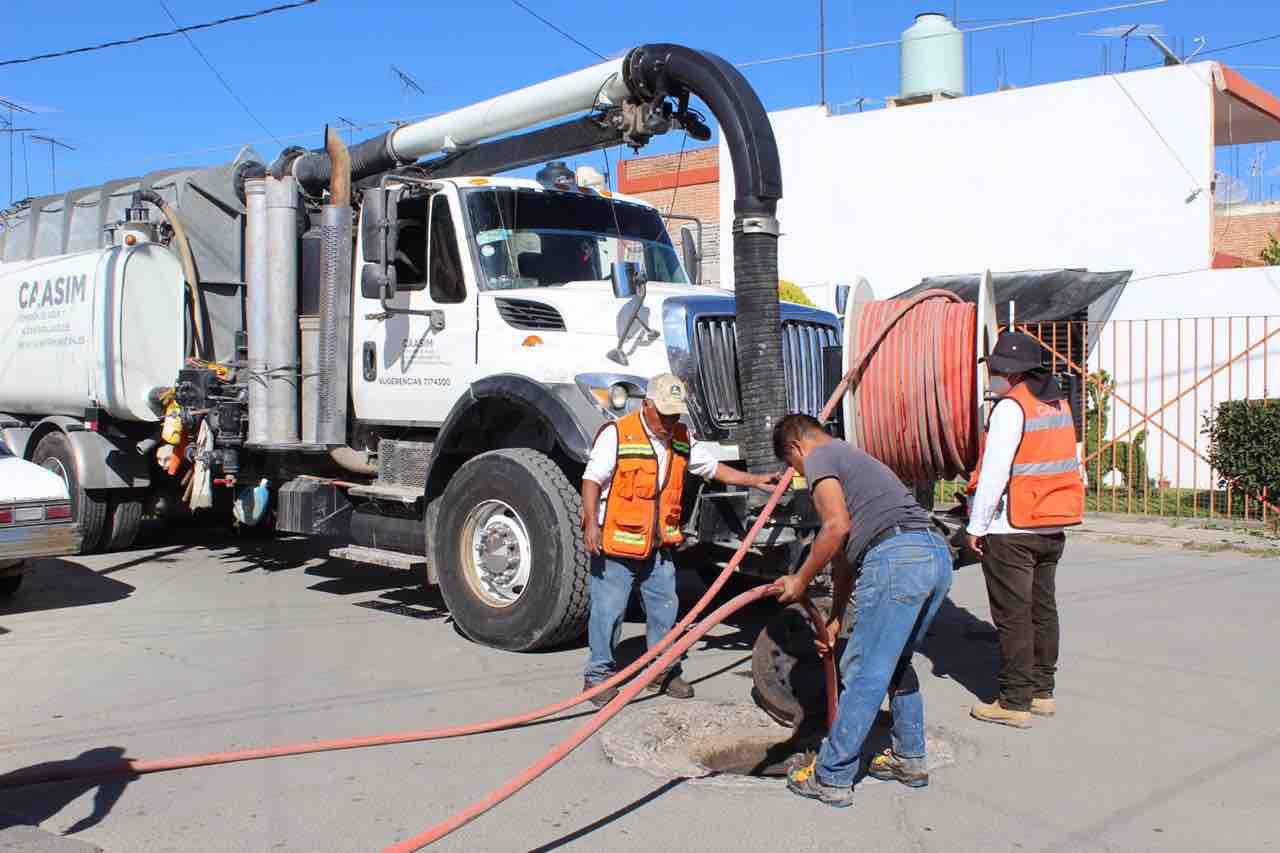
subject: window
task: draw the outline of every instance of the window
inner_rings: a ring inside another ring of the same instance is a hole
[[[640,205],[618,201],[592,194],[498,187],[464,191],[464,205],[471,222],[480,268],[481,288],[499,290],[555,286],[581,282],[608,282],[612,263],[623,259],[641,264],[651,282],[688,283],[657,210]]]
[[[465,283],[458,250],[457,236],[446,196],[440,194],[433,197],[431,207],[428,270],[429,293],[432,301],[439,304],[454,304],[463,302],[466,297]]]
[[[421,196],[410,196],[400,198],[397,211],[395,251],[393,259],[396,271],[397,291],[421,291],[427,287],[427,214],[429,198]]]

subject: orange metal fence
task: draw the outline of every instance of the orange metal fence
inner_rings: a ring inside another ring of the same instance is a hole
[[[1081,320],[1019,324],[1018,329],[1036,337],[1044,347],[1044,365],[1054,370],[1071,396],[1088,479],[1088,509],[1096,511],[1251,520],[1277,522],[1277,497],[1242,493],[1222,480],[1210,462],[1204,427],[1223,401],[1280,398],[1280,315],[1111,321],[1101,325]]]

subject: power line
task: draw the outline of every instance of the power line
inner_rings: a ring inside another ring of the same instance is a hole
[[[186,27],[179,27],[174,30],[154,33],[78,48],[47,53],[26,57],[0,61],[0,67],[34,62],[46,59],[58,58],[97,51],[115,47],[137,44],[145,41],[169,37],[236,22],[244,21],[275,13],[313,4],[319,0],[298,0],[294,2],[275,6],[257,11],[223,18],[216,20]]]
[[[222,85],[227,92],[241,107],[245,112],[263,131],[274,139],[274,134],[235,92],[227,81],[193,40],[188,32],[182,31],[183,36],[192,48]],[[180,25],[164,0],[158,0],[159,4],[167,16],[175,26],[180,27]],[[279,140],[274,140],[279,144]]]
[[[1135,108],[1141,115],[1175,160],[1191,180],[1194,189],[1193,194],[1198,192],[1200,188],[1200,183],[1196,176],[1187,166],[1177,151],[1160,130],[1154,121],[1141,106],[1117,75],[1111,75],[1111,78],[1121,90]]]
[[[1165,4],[1169,0],[1138,0],[1140,1],[1098,8],[1037,17],[1020,19],[960,30],[963,35],[1031,24],[1056,21],[1097,14]],[[745,68],[811,58],[821,55],[831,55],[859,51],[874,48],[894,46],[902,44],[904,39],[893,39],[819,51],[801,53],[737,63],[737,67]],[[931,35],[919,36],[918,40],[941,37],[953,37],[955,33],[940,33]]]
[[[591,53],[603,61],[608,59],[607,57],[590,47],[568,32],[562,29],[547,19],[543,17],[519,0],[512,0],[513,4],[520,8],[553,30],[585,50]]]
[[[1199,55],[1211,54],[1270,41],[1280,39],[1280,33],[1247,41],[1206,50],[1200,51]]]

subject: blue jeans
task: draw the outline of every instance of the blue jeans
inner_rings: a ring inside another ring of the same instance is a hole
[[[818,754],[817,775],[825,785],[850,787],[860,769],[862,748],[887,691],[891,693],[893,753],[922,769],[926,752],[923,703],[911,658],[950,589],[953,569],[949,551],[940,536],[930,531],[905,531],[866,552],[854,589],[854,627],[840,662],[844,690],[840,697],[835,725]]]
[[[676,621],[678,610],[674,564],[659,551],[645,559],[627,559],[608,556],[595,556],[592,560],[590,586],[591,608],[588,629],[590,655],[585,671],[586,682],[596,683],[609,677],[615,670],[613,651],[618,641],[624,616],[634,584],[638,581],[647,625],[646,635],[648,646],[652,647],[671,630]]]

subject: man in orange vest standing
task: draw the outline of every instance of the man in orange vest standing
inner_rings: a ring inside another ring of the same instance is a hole
[[[1059,647],[1059,625],[1055,588],[1056,569],[1065,545],[1064,528],[1083,521],[1084,492],[1071,409],[1055,378],[1041,367],[1041,345],[1033,338],[1017,331],[1001,334],[987,362],[992,376],[990,389],[999,396],[990,416],[967,528],[969,546],[981,557],[993,620],[997,629],[1002,659],[997,699],[975,704],[970,714],[978,720],[1021,728],[1030,728],[1032,715],[1051,718],[1056,712],[1054,693]]]
[[[640,410],[605,425],[597,434],[582,481],[582,525],[586,549],[592,556],[590,588],[591,606],[588,628],[590,653],[584,676],[584,690],[609,677],[614,671],[614,651],[633,586],[638,582],[647,622],[647,642],[652,647],[675,625],[678,607],[674,565],[666,551],[682,542],[682,491],[686,472],[723,483],[772,490],[778,475],[748,474],[718,462],[707,445],[692,440],[680,417],[688,413],[686,388],[680,379],[669,373],[651,378]],[[692,698],[694,691],[675,665],[652,681],[646,688],[678,698]],[[593,697],[593,703],[601,707],[619,693],[613,687]]]

